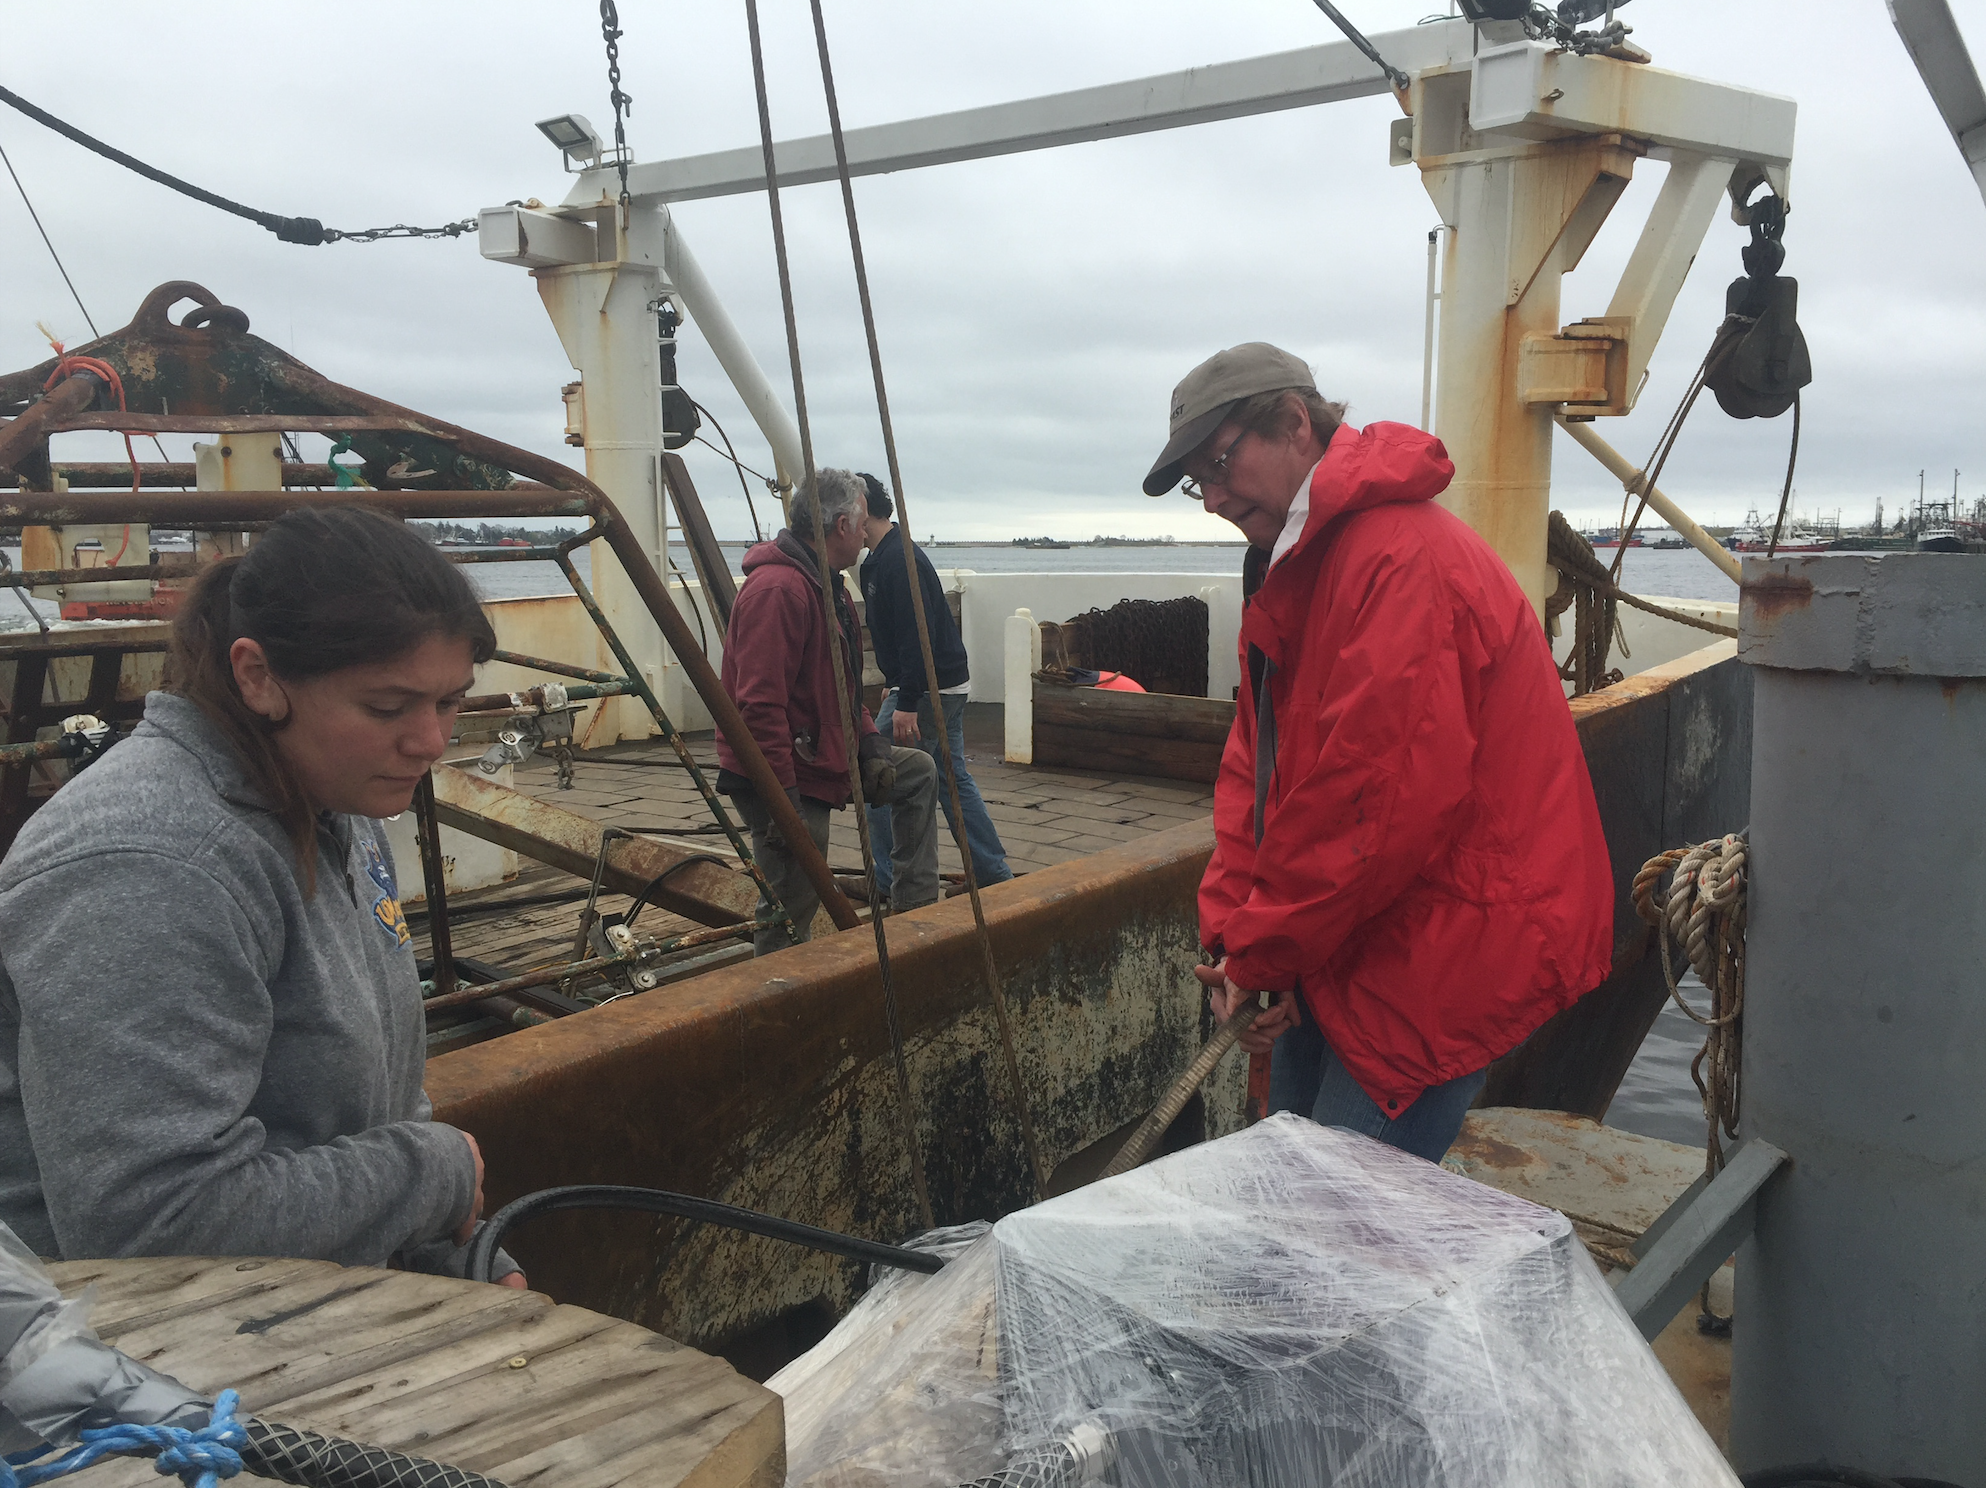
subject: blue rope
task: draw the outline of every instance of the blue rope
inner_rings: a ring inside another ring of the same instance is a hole
[[[196,1431],[180,1427],[121,1424],[81,1431],[82,1445],[48,1462],[29,1466],[53,1448],[44,1447],[0,1458],[0,1488],[29,1488],[80,1471],[104,1457],[116,1455],[156,1457],[155,1468],[162,1475],[178,1474],[186,1488],[217,1488],[217,1479],[235,1477],[244,1467],[237,1449],[248,1442],[246,1427],[232,1416],[240,1398],[237,1391],[227,1389],[220,1394],[208,1425]]]

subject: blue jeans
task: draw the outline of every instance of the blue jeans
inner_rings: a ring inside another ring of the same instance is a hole
[[[1012,879],[1013,874],[1006,861],[1005,850],[976,785],[966,769],[963,733],[968,694],[945,694],[946,735],[976,881],[982,887]],[[893,832],[890,811],[880,808],[869,808],[869,824],[879,892],[887,893],[891,887]],[[917,747],[932,757],[941,770],[936,793],[947,821],[956,834],[957,825],[935,745],[935,715],[927,695],[918,709],[919,735]],[[885,738],[892,738],[892,721],[897,710],[897,692],[886,693],[875,723]]]
[[[1273,1047],[1268,1105],[1270,1112],[1292,1111],[1310,1117],[1319,1124],[1351,1130],[1438,1164],[1455,1140],[1466,1113],[1486,1081],[1487,1068],[1427,1089],[1409,1106],[1392,1118],[1361,1088],[1334,1053],[1299,997],[1300,1022],[1277,1038]]]

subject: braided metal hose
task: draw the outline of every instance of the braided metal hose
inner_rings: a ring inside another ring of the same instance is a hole
[[[505,1488],[501,1483],[478,1473],[378,1447],[365,1445],[299,1428],[244,1417],[248,1441],[237,1449],[244,1467],[250,1472],[304,1488]]]
[[[1105,1178],[1118,1176],[1144,1163],[1191,1097],[1262,1011],[1258,1002],[1249,1001],[1221,1025],[1186,1070],[1098,1176]]]

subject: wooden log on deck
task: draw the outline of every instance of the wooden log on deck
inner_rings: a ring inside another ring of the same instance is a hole
[[[432,773],[439,822],[590,881],[603,831],[599,822],[449,766],[436,766]],[[640,837],[616,839],[608,847],[602,886],[610,892],[634,895],[667,873],[649,900],[656,906],[707,925],[728,925],[753,918],[757,890],[750,877],[723,862],[696,861],[698,853]],[[713,842],[709,855],[723,857],[730,845],[721,838]]]
[[[1236,706],[1231,700],[1062,686],[1037,681],[1034,686],[1034,763],[1210,783],[1215,779]]]

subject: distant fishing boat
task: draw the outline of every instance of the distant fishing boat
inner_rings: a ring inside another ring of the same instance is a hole
[[[1614,549],[1623,546],[1617,529],[1605,529],[1596,532],[1584,534],[1591,545],[1596,549]],[[1629,535],[1625,546],[1632,547],[1642,547],[1646,545],[1641,533],[1635,532]]]

